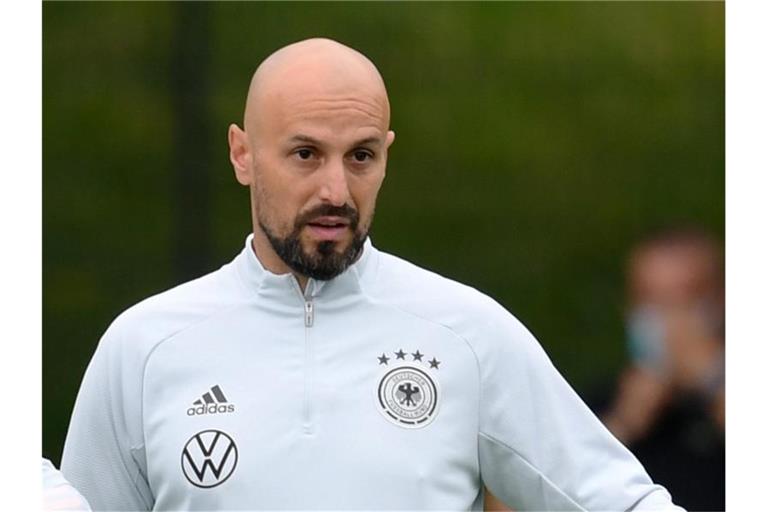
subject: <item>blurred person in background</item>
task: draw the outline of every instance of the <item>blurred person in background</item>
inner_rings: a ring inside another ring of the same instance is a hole
[[[653,479],[668,488],[680,505],[691,510],[723,510],[725,506],[725,464],[724,269],[720,245],[711,235],[696,228],[682,227],[660,231],[639,242],[631,252],[628,262],[627,277],[628,308],[626,318],[627,346],[631,362],[621,373],[615,396],[607,407],[596,407],[607,427],[635,453]]]

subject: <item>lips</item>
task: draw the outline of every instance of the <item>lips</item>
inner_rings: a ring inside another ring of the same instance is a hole
[[[342,227],[347,227],[350,223],[349,219],[343,217],[333,216],[323,216],[314,219],[307,224],[314,226],[327,228]]]
[[[321,240],[339,240],[345,235],[348,230],[350,225],[350,220],[343,217],[326,216],[316,218],[306,224],[312,236]]]

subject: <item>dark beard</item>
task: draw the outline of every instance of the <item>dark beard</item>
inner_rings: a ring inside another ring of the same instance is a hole
[[[367,237],[367,232],[358,232],[359,216],[358,211],[347,205],[340,207],[329,205],[323,205],[299,216],[295,221],[293,231],[284,238],[277,237],[259,218],[259,225],[267,237],[274,251],[293,271],[310,278],[323,281],[332,279],[342,273],[358,258]],[[340,253],[335,252],[336,241],[323,241],[317,244],[317,250],[312,254],[308,253],[303,250],[300,239],[301,229],[312,220],[322,216],[337,216],[349,219],[353,237],[347,249]]]

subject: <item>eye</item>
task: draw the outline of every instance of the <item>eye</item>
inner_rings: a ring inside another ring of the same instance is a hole
[[[353,157],[355,161],[361,163],[373,158],[373,154],[369,151],[365,150],[357,150],[353,152]]]
[[[312,156],[312,152],[310,149],[304,148],[300,148],[294,153],[302,160],[309,160]]]

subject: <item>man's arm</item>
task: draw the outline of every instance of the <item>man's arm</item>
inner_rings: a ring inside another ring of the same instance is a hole
[[[655,485],[635,457],[608,432],[556,370],[536,340],[525,327],[505,311],[497,311],[482,331],[485,340],[476,343],[481,374],[481,402],[479,444],[481,474],[487,488],[505,504],[519,510],[683,510],[674,506],[668,493],[663,487]]]
[[[142,359],[122,339],[114,323],[101,340],[84,376],[71,419],[64,449],[61,468],[62,473],[86,498],[94,510],[150,510],[154,501],[147,481],[141,420],[141,377]]]
[[[483,493],[484,491],[484,512],[513,512],[512,509],[508,507],[497,498],[484,486]]]
[[[89,505],[79,492],[70,484],[48,459],[42,458],[42,465],[43,489],[43,510],[47,512],[60,511],[68,510],[69,511],[90,512],[91,509]]]

